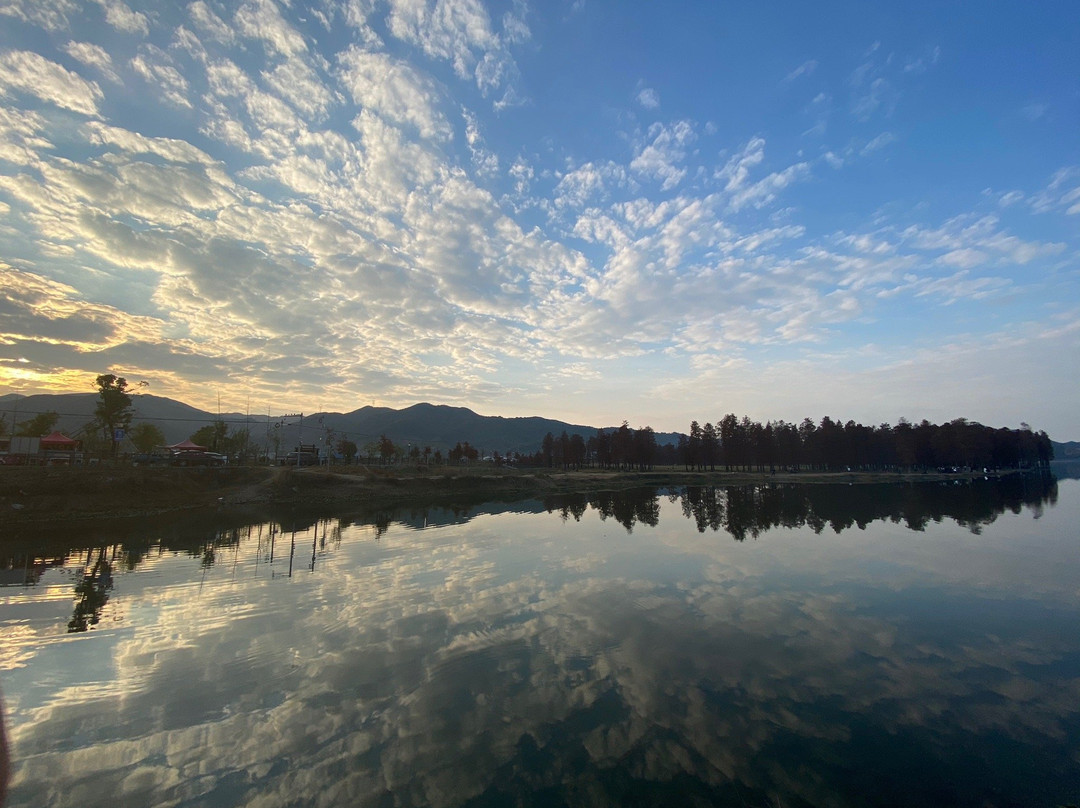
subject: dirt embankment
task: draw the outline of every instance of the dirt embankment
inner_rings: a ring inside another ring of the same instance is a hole
[[[335,506],[412,503],[423,504],[453,504],[465,501],[543,496],[563,492],[586,492],[644,486],[735,484],[774,482],[894,482],[906,479],[929,480],[943,475],[853,474],[767,474],[686,472],[680,468],[641,472],[519,470],[484,468],[396,468],[340,467],[335,469],[264,467],[172,468],[102,466],[94,467],[0,467],[0,524],[95,518],[136,517],[196,509],[294,504]]]

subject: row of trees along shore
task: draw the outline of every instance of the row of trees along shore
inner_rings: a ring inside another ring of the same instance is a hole
[[[602,430],[587,439],[578,434],[545,435],[539,450],[522,461],[538,467],[631,469],[648,470],[657,465],[682,465],[688,470],[765,471],[923,471],[942,468],[991,469],[1045,468],[1053,457],[1052,443],[1044,431],[1034,432],[1025,423],[1019,429],[993,428],[961,418],[937,426],[925,420],[915,425],[902,418],[896,425],[865,426],[849,420],[845,424],[825,416],[818,425],[808,418],[797,424],[778,421],[762,423],[728,414],[716,424],[691,422],[689,434],[679,436],[678,444],[659,444],[651,426],[632,430],[626,422],[616,429]]]

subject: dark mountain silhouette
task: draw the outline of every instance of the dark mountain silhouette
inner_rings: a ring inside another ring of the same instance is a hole
[[[1054,460],[1061,460],[1080,461],[1080,442],[1076,441],[1062,442],[1051,441],[1054,451]]]
[[[280,448],[285,451],[299,443],[325,445],[328,435],[333,444],[344,437],[362,446],[384,434],[400,445],[416,445],[445,451],[461,441],[487,452],[536,452],[548,431],[557,437],[565,430],[569,434],[579,433],[586,439],[596,434],[598,428],[539,417],[520,417],[482,416],[467,408],[421,403],[402,409],[366,406],[348,413],[326,412],[286,418],[279,414],[210,413],[169,398],[147,394],[133,395],[136,417],[134,423],[147,420],[161,428],[169,443],[179,442],[219,417],[229,425],[231,431],[248,428],[255,443],[271,445],[274,434],[278,436]],[[59,414],[58,429],[73,436],[93,420],[97,393],[28,395],[10,394],[0,397],[0,413],[7,414],[7,423],[26,420],[39,412],[53,411]],[[658,443],[677,443],[677,433],[657,433]]]

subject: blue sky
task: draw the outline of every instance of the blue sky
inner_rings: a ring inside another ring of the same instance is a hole
[[[553,416],[573,422],[681,429],[734,412],[762,420],[829,416],[871,423],[966,417],[997,426],[1026,422],[1060,440],[1080,438],[1077,373],[1080,357],[1080,16],[1072,3],[772,4],[358,0],[149,3],[0,0],[0,379],[9,391],[90,391],[94,376],[108,370],[195,405],[254,411],[347,410],[370,403],[398,407],[421,401],[467,406],[485,414]]]

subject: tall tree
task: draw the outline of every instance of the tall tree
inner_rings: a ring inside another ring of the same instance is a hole
[[[130,425],[134,413],[126,379],[112,374],[98,375],[95,381],[98,392],[98,401],[95,408],[95,418],[106,439],[110,443],[112,456],[116,455],[118,445],[124,433]]]
[[[541,449],[544,464],[548,467],[552,467],[554,462],[555,446],[555,439],[552,433],[548,432],[542,440]]]
[[[396,453],[397,448],[389,437],[384,434],[379,437],[378,446],[378,451],[383,463],[388,464]]]
[[[629,426],[628,422],[624,420],[620,426],[612,435],[612,463],[617,468],[629,468],[634,454],[633,431]]]
[[[697,421],[693,420],[690,425],[690,431],[688,447],[691,468],[698,471],[703,465],[703,442],[702,429]]]
[[[720,450],[720,444],[719,435],[717,430],[712,423],[708,422],[701,428],[701,442],[702,460],[703,466],[707,465],[710,471],[715,471],[716,464],[719,458]]]
[[[347,464],[351,464],[358,451],[357,443],[342,437],[337,443],[336,449],[344,458]]]
[[[633,457],[639,470],[644,471],[652,469],[657,451],[657,443],[654,430],[647,425],[637,429],[633,434],[632,440],[633,450]]]
[[[570,443],[571,461],[576,468],[580,469],[585,462],[587,457],[587,444],[584,438],[579,433],[575,433],[571,436]]]
[[[738,441],[739,422],[735,414],[729,413],[720,420],[718,429],[724,465],[727,471],[731,471],[733,466],[739,462],[740,456]]]

